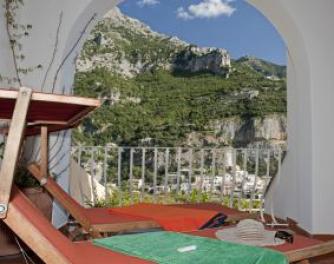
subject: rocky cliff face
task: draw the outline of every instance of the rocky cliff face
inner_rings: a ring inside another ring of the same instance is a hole
[[[201,134],[197,132],[193,132],[188,135],[187,144],[194,146],[219,145],[230,145],[245,146],[259,142],[266,143],[270,145],[278,144],[282,144],[284,145],[287,139],[287,119],[285,115],[273,114],[274,115],[269,115],[263,118],[252,118],[247,120],[243,120],[240,118],[231,118],[220,120],[216,120],[209,125],[208,129],[214,131],[211,136]]]
[[[201,47],[189,46],[177,54],[176,59],[174,62],[174,67],[180,70],[187,71],[194,73],[197,72],[206,71],[218,74],[228,73],[230,69],[231,65],[231,59],[229,54],[227,50],[223,49],[211,48]]]
[[[180,69],[194,73],[197,72],[208,71],[217,74],[227,73],[231,65],[230,55],[227,50],[215,48],[202,48],[191,45],[175,37],[170,37],[153,31],[146,25],[138,20],[128,17],[121,13],[119,9],[115,8],[109,12],[93,31],[90,36],[89,41],[85,44],[84,49],[77,62],[77,70],[80,72],[87,72],[97,67],[107,68],[111,72],[130,78],[153,68],[174,69]]]

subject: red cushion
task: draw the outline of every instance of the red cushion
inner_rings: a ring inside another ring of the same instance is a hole
[[[240,215],[247,215],[250,213],[240,211],[236,209],[230,208],[217,203],[193,203],[189,204],[174,204],[170,206],[174,206],[184,208],[199,209],[210,210],[223,213],[223,214],[227,216]]]
[[[85,209],[84,213],[91,223],[95,225],[102,224],[115,224],[131,222],[147,221],[151,219],[143,217],[136,216],[132,216],[116,213],[118,212],[110,212],[110,209],[100,208],[88,208],[90,209]]]
[[[200,229],[200,228],[219,213],[219,211],[199,209],[185,208],[173,206],[169,206],[156,204],[147,204],[143,203],[126,207],[109,209],[111,214],[119,213],[133,217],[134,216],[138,216],[147,218],[151,219],[161,225],[165,230],[178,232],[196,230]]]

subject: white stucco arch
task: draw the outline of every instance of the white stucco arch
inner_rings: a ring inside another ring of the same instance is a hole
[[[274,194],[276,213],[282,217],[290,217],[298,221],[302,227],[312,233],[334,233],[334,210],[330,208],[334,198],[334,193],[331,188],[334,184],[334,175],[331,164],[331,157],[334,157],[334,127],[332,115],[334,108],[330,98],[334,98],[334,54],[332,50],[334,43],[334,35],[330,34],[334,19],[332,12],[334,8],[334,1],[330,0],[311,1],[297,0],[248,0],[248,2],[263,13],[274,25],[281,34],[287,44],[289,52],[288,61],[288,109],[289,153],[284,164],[281,181],[277,183],[277,190]],[[23,48],[26,58],[22,64],[30,65],[42,64],[43,68],[26,76],[22,76],[22,82],[28,86],[40,88],[42,79],[48,68],[49,72],[44,91],[50,91],[57,70],[71,49],[75,47],[73,51],[59,71],[58,79],[56,85],[56,92],[71,93],[74,73],[74,58],[79,53],[88,32],[96,24],[98,19],[120,1],[114,0],[48,0],[27,1],[18,14],[19,20],[33,25],[33,29],[29,38],[23,40]],[[51,166],[55,173],[62,172],[59,179],[63,186],[67,189],[67,173],[68,155],[70,138],[68,134],[64,141],[54,138],[52,143],[58,151],[50,155],[56,155]],[[11,53],[6,37],[1,37],[0,42],[0,73],[7,75],[14,75]],[[61,11],[63,15],[57,48],[52,65],[50,63],[55,43],[57,28]],[[6,36],[3,8],[0,8],[0,28],[1,36]],[[96,19],[89,24],[87,30],[79,40],[83,27],[96,12]],[[63,220],[57,208],[59,218],[53,220],[56,225],[60,225]],[[5,82],[0,82],[0,87],[9,87]]]

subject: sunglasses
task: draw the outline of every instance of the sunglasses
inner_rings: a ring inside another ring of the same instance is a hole
[[[278,238],[286,241],[287,242],[292,244],[294,240],[294,237],[292,233],[287,231],[281,230],[280,230],[276,232],[275,237],[276,238]]]

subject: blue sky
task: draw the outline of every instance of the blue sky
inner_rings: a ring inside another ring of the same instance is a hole
[[[280,64],[286,64],[286,49],[283,41],[278,33],[270,22],[258,11],[243,0],[127,0],[120,5],[121,10],[126,14],[130,16],[138,19],[149,25],[154,30],[172,36],[176,36],[183,40],[200,46],[204,46],[226,48],[231,54],[233,58],[238,58],[245,55],[251,55]]]

